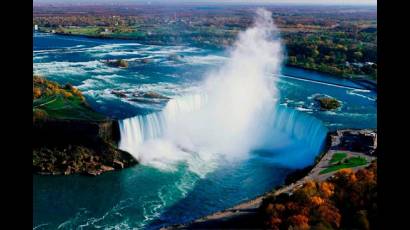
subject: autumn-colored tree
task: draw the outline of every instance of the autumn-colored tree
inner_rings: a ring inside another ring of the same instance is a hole
[[[307,216],[298,214],[299,215],[294,215],[288,218],[289,225],[290,227],[295,230],[306,230],[310,229],[310,227],[308,223],[309,222],[309,218]]]
[[[319,215],[317,217],[319,218],[315,221],[321,222],[325,222],[329,224],[334,228],[340,228],[341,216],[338,209],[332,204],[328,203],[324,204],[326,205],[319,206],[317,210]]]
[[[361,229],[368,225],[370,228],[375,221],[377,214],[377,204],[376,200],[377,194],[377,187],[376,164],[374,161],[367,169],[361,169],[354,173],[355,172],[345,170],[335,174],[335,177],[331,181],[335,186],[335,193],[332,199],[339,208],[342,215],[342,221],[341,225],[348,226]]]
[[[33,90],[33,97],[34,99],[39,98],[42,94],[42,92],[40,88],[36,87],[34,87]]]
[[[310,199],[310,203],[314,206],[320,206],[324,204],[325,203],[325,199],[324,199],[319,196],[312,196]]]
[[[64,92],[62,93],[65,98],[69,98],[73,97],[73,94],[69,92],[66,91],[62,91]]]
[[[72,91],[73,94],[78,96],[82,96],[81,92],[76,88],[72,87],[71,91]]]
[[[280,228],[280,224],[281,226],[282,220],[280,218],[273,216],[271,216],[266,223],[267,227],[269,227],[269,229],[275,230],[279,230]]]
[[[37,75],[33,75],[33,83],[42,84],[43,84],[45,80],[41,76]]]
[[[320,190],[321,194],[327,198],[329,198],[332,194],[333,196],[334,190],[334,186],[333,184],[326,181],[325,181],[321,183],[320,184]]]
[[[372,163],[368,168],[359,170],[356,172],[350,169],[340,170],[332,179],[319,183],[312,181],[306,182],[301,188],[294,191],[292,195],[284,194],[270,197],[263,202],[260,209],[264,215],[266,227],[270,229],[310,229],[314,230],[337,229],[372,229],[377,215],[377,209],[376,200],[377,194],[376,190],[377,184],[376,163]]]
[[[34,109],[33,112],[33,122],[35,122],[39,120],[43,120],[47,118],[48,115],[47,112],[41,109]]]
[[[295,201],[302,203],[307,202],[309,201],[310,197],[314,196],[314,195],[318,194],[317,183],[314,181],[309,181],[305,183],[304,186],[295,192],[294,197]]]

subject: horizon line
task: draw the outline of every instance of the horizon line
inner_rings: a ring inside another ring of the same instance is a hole
[[[196,1],[170,1],[156,0],[152,0],[133,2],[124,1],[112,2],[97,2],[93,1],[87,2],[61,2],[57,0],[53,1],[42,1],[44,0],[37,1],[33,0],[33,6],[40,5],[74,5],[81,6],[79,5],[88,6],[108,6],[118,6],[125,5],[123,6],[138,5],[147,5],[145,6],[154,5],[277,5],[308,6],[377,6],[377,2],[354,3],[350,3],[330,2],[329,1],[323,2],[314,2],[310,3],[306,2],[277,2],[255,1],[250,2],[240,1],[225,1],[221,2],[216,0],[195,2]]]

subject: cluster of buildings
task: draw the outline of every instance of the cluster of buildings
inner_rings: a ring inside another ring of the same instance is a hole
[[[359,130],[349,129],[344,130],[338,130],[336,133],[337,135],[331,137],[333,138],[332,143],[336,145],[331,147],[335,148],[337,147],[338,150],[344,150],[356,152],[362,152],[368,155],[376,155],[377,145],[377,131],[368,129]]]

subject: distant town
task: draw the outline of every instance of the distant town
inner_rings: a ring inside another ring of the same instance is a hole
[[[125,6],[34,6],[33,17],[33,27],[35,31],[69,35],[135,40],[146,44],[169,45],[189,44],[204,47],[223,48],[232,45],[238,32],[249,26],[252,22],[254,7],[244,6],[220,6],[212,5],[208,6],[186,5],[171,6],[127,5]],[[345,77],[362,77],[377,80],[377,26],[376,7],[366,6],[353,8],[348,6],[322,6],[318,7],[302,6],[271,6],[265,6],[273,13],[273,17],[281,32],[281,36],[285,42],[287,55],[286,64],[292,66],[323,72]]]

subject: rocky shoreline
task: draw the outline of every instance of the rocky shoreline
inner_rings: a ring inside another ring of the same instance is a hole
[[[120,138],[118,122],[114,120],[98,121],[68,120],[63,120],[55,119],[53,120],[46,120],[33,123],[34,138],[33,151],[33,172],[42,175],[60,175],[81,174],[97,176],[104,172],[120,169],[134,165],[138,163],[130,154],[117,148],[117,144]]]
[[[89,106],[81,92],[70,84],[68,83],[64,86],[39,76],[33,76],[33,132],[32,139],[33,173],[45,175],[68,175],[76,173],[90,175],[98,175],[105,172],[124,168],[138,163],[134,157],[125,151],[118,149],[117,144],[120,139],[120,134],[118,121],[107,118],[106,116],[95,111]]]

